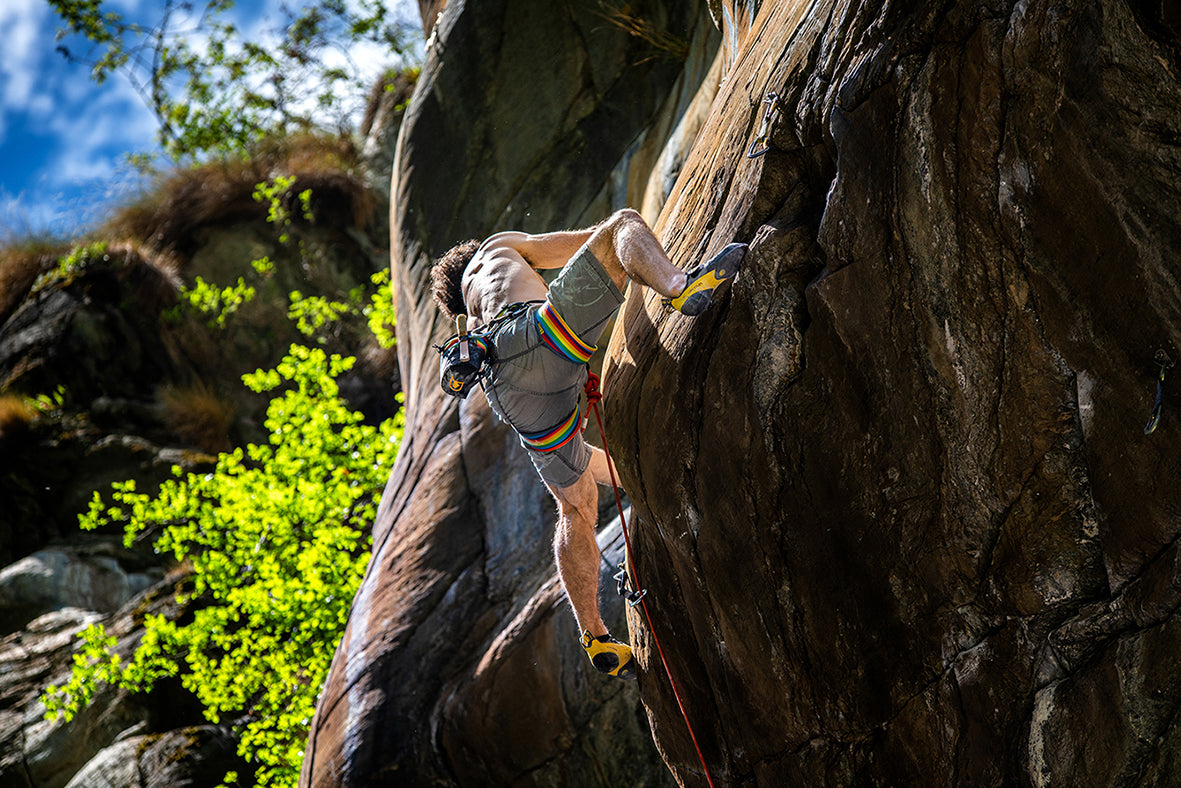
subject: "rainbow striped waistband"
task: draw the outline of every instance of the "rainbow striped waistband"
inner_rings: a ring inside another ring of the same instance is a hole
[[[577,403],[570,416],[552,429],[534,433],[519,432],[524,443],[532,450],[545,453],[556,450],[567,444],[578,433],[581,422],[581,412],[580,407]]]
[[[588,362],[597,348],[582,341],[547,300],[536,312],[536,321],[542,342],[552,351],[564,358],[575,363],[584,364]]]

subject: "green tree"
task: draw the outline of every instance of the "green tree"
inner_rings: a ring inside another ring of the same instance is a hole
[[[239,752],[257,768],[253,779],[260,785],[295,785],[311,715],[369,556],[369,527],[403,432],[401,415],[371,427],[340,398],[335,378],[353,366],[353,359],[295,344],[276,368],[243,377],[252,390],[275,392],[267,411],[268,442],[220,454],[213,473],[183,473],[180,469],[152,495],[138,491],[133,480],[114,484],[108,500],[96,492],[88,513],[80,518],[83,529],[121,523],[128,544],[144,533],[156,534],[155,548],[192,567],[192,590],[182,599],[192,610],[182,624],[158,615],[144,619],[144,634],[130,659],[123,661],[101,624],[82,632],[71,678],[61,687],[49,686],[43,696],[49,718],[73,716],[103,683],[146,692],[161,677],[175,676],[201,700],[209,721],[233,720],[239,737]],[[240,775],[228,774],[226,784],[240,783]]]
[[[344,130],[362,105],[369,86],[360,78],[361,69],[351,56],[353,48],[364,43],[377,44],[395,60],[406,54],[413,25],[382,0],[316,0],[302,4],[298,12],[286,11],[277,27],[250,38],[228,18],[233,0],[166,0],[161,4],[147,4],[149,18],[132,18],[113,10],[102,0],[48,0],[61,21],[58,50],[72,61],[89,65],[92,78],[100,84],[115,73],[126,77],[158,119],[160,143],[173,160],[242,151],[264,136],[329,128]]]

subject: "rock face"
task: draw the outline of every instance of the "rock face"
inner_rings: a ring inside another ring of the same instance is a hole
[[[690,321],[633,288],[614,331],[605,368],[607,424],[624,483],[639,514],[632,535],[653,621],[716,785],[1169,785],[1181,782],[1181,681],[1173,669],[1181,644],[1178,538],[1181,484],[1178,374],[1166,372],[1160,426],[1144,434],[1160,374],[1156,352],[1181,360],[1177,139],[1181,139],[1178,16],[1167,3],[1126,1],[857,3],[841,0],[764,4],[718,0],[709,9],[724,24],[720,89],[659,217],[658,231],[674,259],[687,268],[735,239],[751,244],[743,273],[710,313]],[[525,34],[512,5],[450,3],[403,136],[395,186],[394,251],[409,417],[406,442],[377,522],[374,559],[312,729],[305,784],[481,784],[476,775],[495,774],[506,784],[576,784],[566,722],[586,718],[557,702],[576,667],[555,654],[569,645],[541,547],[547,508],[504,432],[473,399],[457,411],[440,402],[430,344],[446,334],[423,290],[428,259],[459,239],[510,226],[541,230],[602,216],[599,180],[621,151],[591,149],[569,107],[591,128],[619,117],[537,78],[569,63],[545,58],[558,32]],[[649,624],[631,612],[628,624],[644,668],[638,685],[658,749],[681,786],[707,783],[655,654]],[[529,91],[471,77],[508,68],[473,30],[509,31],[530,50]],[[512,133],[526,111],[550,134],[542,141]],[[539,193],[585,195],[531,214]],[[760,141],[768,93],[780,98]],[[455,153],[442,163],[422,150],[429,144]],[[487,469],[495,459],[506,465],[494,485]],[[636,86],[636,72],[610,84]],[[754,141],[771,150],[749,159]],[[570,166],[536,166],[563,156]]]
[[[16,788],[89,788],[93,786],[136,788],[143,786],[208,786],[217,784],[230,769],[248,773],[248,767],[236,754],[236,744],[227,727],[205,725],[198,703],[174,681],[164,681],[148,696],[99,686],[91,703],[70,720],[46,720],[39,697],[48,684],[63,684],[68,677],[76,631],[105,619],[107,632],[119,639],[118,653],[126,660],[139,639],[141,617],[146,613],[176,616],[178,609],[171,602],[172,580],[164,580],[135,597],[117,613],[108,617],[76,607],[65,607],[38,617],[20,631],[0,639],[0,775],[4,785]]]
[[[208,726],[197,700],[174,679],[157,683],[151,693],[135,694],[99,686],[91,703],[70,720],[47,720],[40,698],[47,685],[67,682],[81,629],[99,622],[120,639],[118,653],[127,660],[142,635],[143,616],[151,613],[181,614],[172,597],[184,575],[146,541],[133,550],[121,547],[121,534],[82,534],[77,525],[95,490],[108,491],[111,483],[131,479],[148,491],[178,466],[189,472],[211,467],[218,442],[258,440],[260,400],[241,386],[241,373],[275,364],[293,341],[303,340],[287,317],[289,291],[340,298],[385,265],[386,221],[369,222],[369,208],[385,199],[332,158],[292,157],[286,162],[210,163],[178,174],[107,227],[112,237],[100,244],[39,256],[17,277],[5,275],[0,310],[0,785],[15,788],[213,786],[234,769],[248,782],[253,768],[239,757],[232,725]],[[393,414],[392,360],[357,338],[368,334],[360,318],[323,338],[329,350],[358,355],[358,364],[340,386],[352,406],[374,419]],[[256,299],[216,330],[202,316],[175,309],[180,281],[197,277],[224,287],[245,274],[257,291]],[[265,219],[268,208],[251,198],[255,184],[285,171],[296,181],[279,199],[292,215],[287,243]],[[385,108],[371,136],[390,135],[397,124],[395,106]],[[250,262],[265,256],[274,264],[265,278]],[[295,194],[311,188],[309,218]],[[367,166],[381,168],[380,155]]]
[[[163,570],[150,558],[136,556],[128,550],[121,550],[107,540],[97,540],[85,546],[54,547],[40,550],[0,570],[0,631],[11,632],[21,629],[26,623],[46,613],[84,603],[92,611],[104,614],[114,613],[134,596],[162,578]]]
[[[1179,782],[1178,565],[1177,370],[1166,376],[1162,423],[1145,435],[1159,371],[1154,353],[1180,357],[1177,247],[1181,222],[1174,198],[1181,127],[1178,40],[1162,5],[1119,2],[863,4],[830,2],[767,4],[756,16],[658,225],[673,258],[692,264],[734,239],[752,243],[746,267],[721,305],[693,322],[632,291],[613,336],[606,373],[607,416],[623,479],[642,518],[633,539],[658,633],[718,785],[1167,785]],[[630,619],[643,659],[641,689],[660,750],[683,786],[705,784],[700,765],[653,654],[647,623]],[[765,157],[745,157],[770,91],[782,97]]]
[[[605,682],[589,672],[573,623],[553,577],[551,539],[555,508],[512,433],[494,418],[480,394],[455,407],[439,390],[437,356],[430,348],[451,333],[427,295],[430,261],[458,241],[509,228],[541,231],[593,223],[629,200],[642,200],[648,184],[631,174],[649,171],[691,104],[718,42],[702,4],[646,2],[630,11],[676,37],[674,46],[627,34],[605,5],[451,1],[443,13],[401,132],[391,200],[400,361],[406,396],[407,431],[375,524],[373,556],[312,725],[301,782],[314,786],[403,784],[660,785],[671,782],[650,741],[635,685]]]

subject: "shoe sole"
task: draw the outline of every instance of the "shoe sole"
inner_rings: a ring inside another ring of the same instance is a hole
[[[672,306],[686,316],[696,316],[704,312],[711,302],[716,289],[735,276],[748,247],[744,244],[735,243],[727,246],[705,266],[706,272],[689,283],[684,291],[671,301]]]
[[[596,643],[596,653],[591,654],[591,649],[584,647],[595,670],[603,674],[630,681],[636,680],[635,667],[635,660],[630,648],[626,644],[613,643]],[[620,665],[620,656],[626,656],[626,662]]]

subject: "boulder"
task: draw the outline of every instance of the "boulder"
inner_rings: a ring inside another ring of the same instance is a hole
[[[113,482],[136,479],[142,489],[148,489],[171,476],[173,466],[192,472],[211,466],[211,456],[194,450],[170,447],[143,436],[143,432],[157,439],[167,438],[154,408],[134,400],[121,400],[116,413],[94,406],[86,415],[60,412],[44,414],[18,435],[0,435],[0,490],[5,504],[0,509],[0,566],[6,566],[54,542],[69,543],[79,538],[78,515],[86,511],[95,490],[107,491]]]
[[[142,395],[143,380],[171,380],[185,371],[162,337],[157,321],[162,310],[175,302],[179,279],[156,259],[130,246],[102,244],[88,247],[62,259],[56,268],[43,275],[0,327],[0,391],[14,391],[31,395],[61,392],[72,404],[85,404],[100,396],[123,397]]]
[[[66,788],[150,788],[154,786],[167,786],[171,788],[202,788],[223,783],[227,767],[235,762],[235,740],[225,728],[205,725],[148,735],[132,735],[120,739],[96,755],[66,784]]]
[[[110,615],[66,606],[33,619],[23,629],[0,640],[0,784],[17,788],[48,788],[104,786],[131,788],[155,785],[215,786],[229,770],[250,771],[235,751],[237,747],[227,728],[207,725],[196,700],[174,679],[160,680],[150,694],[134,693],[99,683],[91,700],[71,719],[47,719],[40,698],[47,685],[61,686],[68,680],[78,642],[76,635],[92,624],[104,624],[107,634],[117,638],[116,653],[127,661],[142,635],[141,618],[154,614],[176,617],[181,611],[174,601],[175,586],[184,579],[181,575],[164,579],[132,598]]]
[[[0,632],[9,633],[21,628],[29,621],[45,613],[64,608],[72,608],[106,614],[113,613],[134,596],[161,579],[165,571],[107,541],[101,541],[88,545],[47,548],[36,552],[0,570]]]

